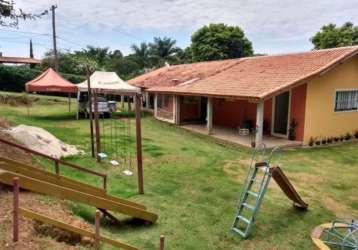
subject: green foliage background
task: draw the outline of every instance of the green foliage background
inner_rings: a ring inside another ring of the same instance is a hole
[[[42,73],[41,68],[31,69],[27,66],[14,66],[0,65],[0,90],[6,91],[21,92],[25,90],[25,83],[33,79]],[[77,83],[81,82],[85,80],[84,76],[69,74],[61,74],[64,78],[70,81],[70,82]]]

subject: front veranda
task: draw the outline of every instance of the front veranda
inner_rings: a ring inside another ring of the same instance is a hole
[[[296,102],[295,99],[299,98],[300,89],[294,89],[289,91],[281,93],[276,96],[260,102],[251,102],[247,100],[193,96],[178,96],[166,94],[156,94],[156,102],[155,114],[156,118],[178,125],[185,129],[203,134],[207,134],[217,139],[249,147],[263,143],[270,148],[277,146],[281,146],[285,147],[302,145],[303,125],[302,113],[304,109],[302,102]]]

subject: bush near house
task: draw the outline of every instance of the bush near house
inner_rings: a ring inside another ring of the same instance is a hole
[[[43,72],[39,69],[31,69],[26,66],[14,66],[0,65],[0,90],[6,91],[21,92],[25,90],[25,83],[33,79]],[[61,74],[64,78],[70,81],[70,82],[77,83],[81,82],[85,80],[84,76],[68,74]]]

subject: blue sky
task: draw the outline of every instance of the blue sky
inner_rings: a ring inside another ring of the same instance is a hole
[[[358,0],[331,1],[323,0],[249,0],[101,0],[53,0],[16,0],[16,7],[36,13],[49,8],[51,4],[57,4],[57,32],[59,37],[58,46],[62,49],[79,50],[88,44],[115,49],[119,49],[125,54],[131,53],[130,45],[144,41],[149,42],[156,36],[167,36],[177,40],[177,45],[183,48],[190,44],[190,37],[193,32],[205,24],[222,22],[227,24],[240,26],[245,32],[246,36],[252,41],[255,52],[274,54],[309,50],[313,48],[309,38],[323,25],[331,22],[340,25],[346,21],[350,21],[358,25]],[[0,50],[6,56],[28,56],[28,42],[31,37],[34,43],[35,56],[41,58],[44,52],[52,47],[51,32],[51,20],[49,15],[41,19],[33,21],[20,22],[19,29],[12,29],[0,27]],[[39,33],[44,35],[24,33],[19,32],[28,32]]]

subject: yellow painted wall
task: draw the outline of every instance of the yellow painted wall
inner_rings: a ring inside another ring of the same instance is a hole
[[[306,108],[305,116],[304,143],[307,144],[311,137],[327,137],[344,135],[348,132],[352,134],[356,130],[358,130],[358,112],[334,112],[335,93],[337,89],[358,89],[358,56],[356,56],[337,66],[323,75],[312,80],[307,85]]]

